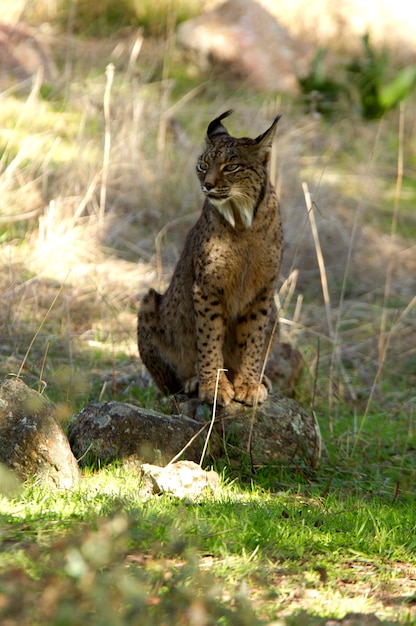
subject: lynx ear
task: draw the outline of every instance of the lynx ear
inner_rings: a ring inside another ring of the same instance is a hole
[[[233,113],[233,109],[230,109],[222,114],[211,122],[208,127],[206,137],[207,142],[212,143],[220,136],[229,136],[227,129],[222,125],[221,120],[227,117]]]
[[[281,117],[279,114],[275,118],[271,126],[263,133],[256,138],[255,142],[260,151],[264,156],[268,158],[272,145],[276,129],[277,124]]]

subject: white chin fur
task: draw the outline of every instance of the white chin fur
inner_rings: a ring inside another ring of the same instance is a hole
[[[210,199],[210,201],[229,224],[235,229],[235,221],[234,212],[232,207],[232,203],[230,199],[221,200],[215,199]],[[236,202],[235,207],[239,212],[241,219],[246,228],[250,228],[252,226],[253,216],[253,212],[251,208],[243,203],[237,204]]]

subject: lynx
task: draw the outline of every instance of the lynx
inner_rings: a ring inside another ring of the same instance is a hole
[[[269,178],[269,163],[272,144],[279,115],[267,130],[256,138],[236,138],[230,135],[221,121],[231,114],[231,109],[213,120],[207,128],[205,150],[198,159],[196,170],[205,199],[201,215],[189,233],[169,286],[163,296],[152,289],[142,299],[138,319],[138,342],[141,358],[159,388],[166,393],[194,393],[197,389],[200,400],[213,404],[217,386],[217,402],[224,407],[234,400],[249,405],[265,401],[271,386],[265,375],[260,381],[263,363],[270,344],[278,340],[278,316],[273,296],[282,254],[282,235],[278,199]]]

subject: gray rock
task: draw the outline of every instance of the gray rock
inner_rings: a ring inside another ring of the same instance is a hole
[[[239,460],[247,454],[254,465],[281,463],[302,460],[312,467],[318,466],[322,454],[323,444],[318,423],[313,413],[306,411],[293,399],[277,395],[269,395],[266,401],[254,408],[234,402],[217,412],[216,427],[210,443],[211,454],[217,449],[216,455],[220,455],[219,450],[224,448],[225,441],[227,458]],[[184,415],[199,417],[200,403],[191,400],[178,406]]]
[[[141,465],[142,479],[149,482],[152,494],[166,493],[182,499],[187,499],[194,500],[208,492],[214,492],[219,483],[219,475],[214,471],[205,471],[197,464],[191,461],[179,461],[163,467],[147,464]]]
[[[309,62],[310,52],[302,41],[295,41],[270,13],[257,2],[250,0],[230,0],[203,14],[180,25],[178,31],[178,39],[183,46],[196,52],[205,64],[211,59],[220,64],[255,88],[266,90],[275,90],[293,93],[297,91],[297,74],[304,72]]]
[[[102,464],[118,459],[144,462],[161,465],[177,460],[178,455],[190,461],[200,462],[213,408],[195,399],[189,399],[184,396],[172,399],[172,411],[176,410],[177,415],[165,415],[149,410],[117,402],[96,403],[86,407],[71,421],[68,432],[69,441],[73,451],[81,464],[94,462]],[[265,403],[255,408],[247,407],[235,402],[223,409],[218,411],[205,459],[217,459],[223,455],[238,462],[248,455],[254,464],[282,463],[302,460],[312,466],[318,465],[321,453],[322,443],[318,425],[313,415],[303,410],[295,400],[281,396],[270,396]]]
[[[55,408],[45,397],[28,387],[19,379],[10,379],[3,382],[0,388],[0,462],[11,469],[20,479],[25,480],[34,477],[41,481],[59,488],[71,488],[80,481],[79,467],[72,453],[65,435],[55,419]]]
[[[296,389],[304,369],[305,363],[303,356],[299,350],[289,342],[285,341],[280,341],[270,355],[267,362],[265,373],[273,384],[273,389],[278,393],[284,396],[294,397]]]
[[[139,460],[151,463],[167,463],[173,459],[201,429],[201,424],[192,419],[173,417],[125,403],[112,402],[90,404],[71,420],[68,430],[68,438],[72,449],[80,464],[84,465],[91,462],[107,463],[119,459]],[[199,461],[202,435],[186,449],[186,459]]]
[[[42,71],[42,82],[55,82],[58,77],[58,70],[52,57],[51,50],[46,41],[42,41],[42,36],[40,29],[32,30],[28,25],[0,23],[0,83],[3,87],[8,84],[18,89],[19,84],[16,80],[23,86],[26,81],[31,85],[32,80],[41,69]]]

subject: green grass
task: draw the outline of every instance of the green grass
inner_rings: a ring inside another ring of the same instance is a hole
[[[314,484],[299,486],[288,471],[286,478],[292,486],[276,493],[262,487],[261,479],[245,486],[223,480],[218,494],[194,504],[163,497],[141,501],[138,477],[131,470],[115,466],[85,476],[80,487],[71,492],[57,493],[35,485],[26,486],[14,500],[3,500],[1,506],[1,529],[0,584],[3,619],[12,618],[11,624],[75,624],[87,619],[93,624],[162,624],[193,623],[188,616],[199,606],[208,624],[263,624],[301,608],[318,617],[341,617],[353,608],[406,622],[410,613],[412,590],[411,578],[416,571],[415,552],[416,511],[409,498],[400,497],[392,504],[369,495],[363,487],[356,496],[335,485],[327,495],[320,494],[319,473]],[[24,602],[14,591],[12,580],[20,578],[25,588]],[[393,609],[386,598],[400,590],[401,603]],[[66,612],[71,604],[74,612],[70,620]]]
[[[321,414],[320,421],[328,451],[319,468],[269,466],[256,469],[256,473],[223,467],[220,487],[216,494],[191,503],[164,496],[143,499],[136,469],[118,463],[95,471],[85,470],[82,484],[71,491],[57,492],[32,482],[0,502],[0,591],[3,595],[2,619],[12,619],[11,624],[76,624],[88,619],[93,624],[192,624],[191,615],[199,610],[207,624],[266,624],[279,618],[285,623],[323,624],[326,617],[341,618],[350,611],[379,615],[386,621],[404,624],[416,623],[413,580],[416,573],[415,442],[411,416],[405,410],[394,417],[386,411],[373,412],[362,427],[346,405],[341,407],[331,434],[330,422]],[[12,581],[19,580],[25,590],[23,604]]]

